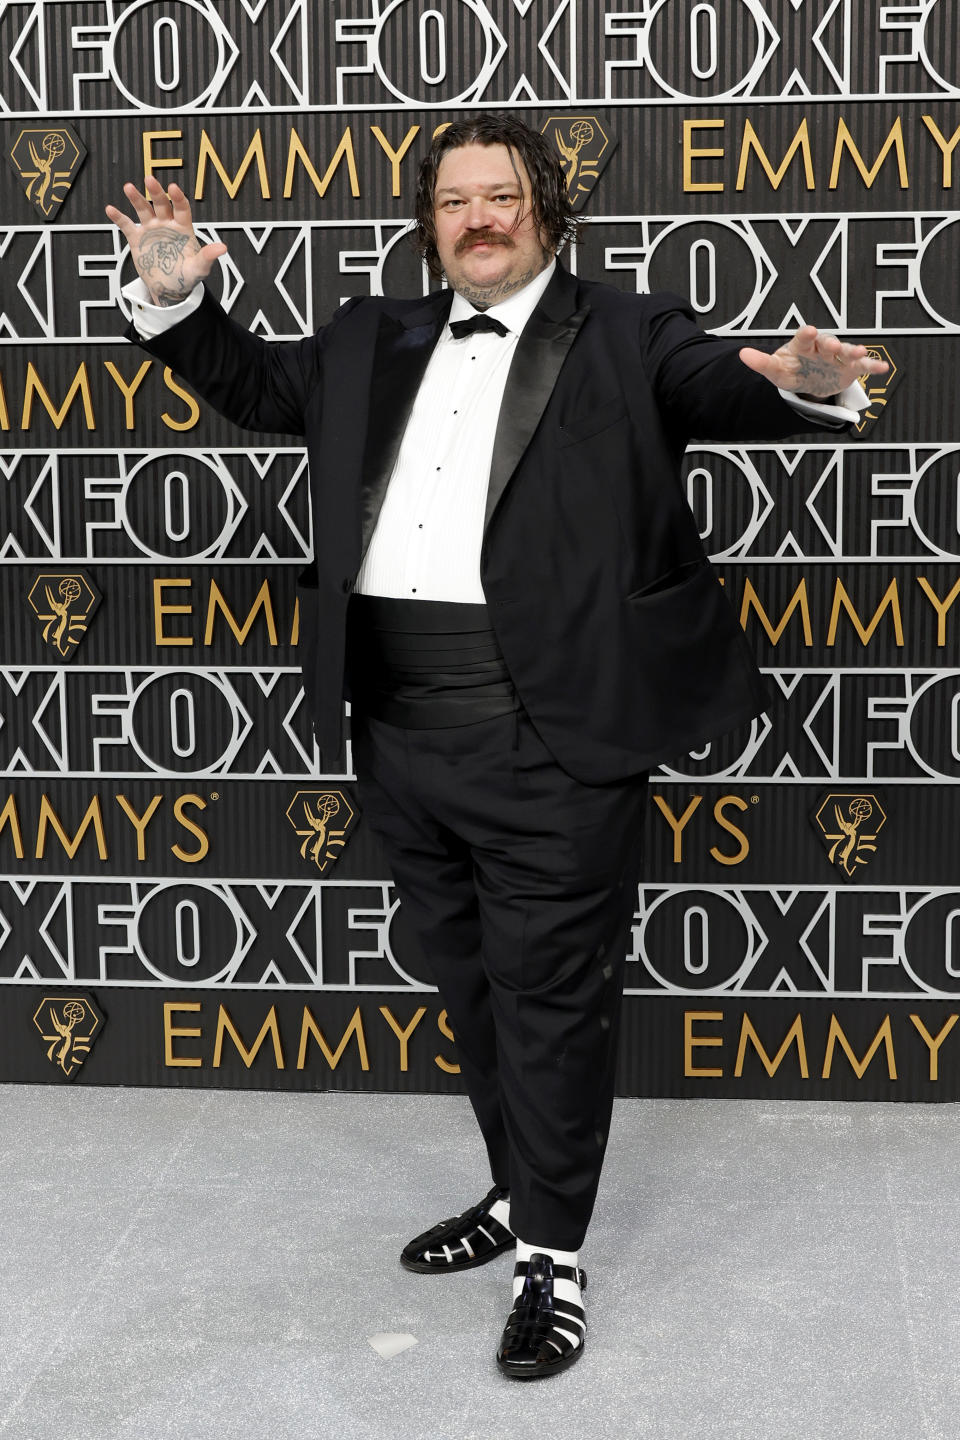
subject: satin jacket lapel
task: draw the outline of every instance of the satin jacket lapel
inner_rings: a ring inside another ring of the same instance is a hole
[[[550,286],[522,332],[512,361],[500,412],[488,486],[484,525],[486,530],[508,484],[534,433],[552,393],[562,365],[589,311],[589,305],[572,313],[562,301],[573,292],[573,283],[566,271],[558,271],[557,283]],[[567,308],[567,313],[560,319],[557,314]]]
[[[368,429],[363,465],[361,500],[362,534],[362,555],[366,552],[375,527],[409,416],[431,355],[449,312],[452,297],[452,293],[443,296],[439,305],[433,299],[401,319],[384,314],[381,319],[371,377]]]

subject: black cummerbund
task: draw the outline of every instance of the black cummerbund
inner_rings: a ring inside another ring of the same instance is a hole
[[[352,705],[367,715],[402,728],[421,729],[460,726],[506,714],[518,708],[518,699],[489,620],[486,605],[354,595],[349,601],[347,660]]]

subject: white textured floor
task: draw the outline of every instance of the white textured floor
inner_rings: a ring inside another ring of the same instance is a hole
[[[299,1095],[12,1086],[0,1089],[0,1435],[6,1440],[288,1440],[482,1440],[534,1436],[560,1440],[655,1437],[659,1440],[853,1440],[960,1435],[960,1204],[956,1183],[960,1109],[944,1107],[729,1102],[619,1101],[598,1209],[583,1260],[588,1272],[588,1351],[572,1370],[535,1386],[506,1381],[492,1359],[508,1304],[510,1259],[448,1278],[412,1276],[398,1267],[397,1252],[409,1236],[477,1199],[488,1185],[465,1100],[403,1096]],[[419,1343],[387,1360],[370,1347],[369,1336],[411,1333]]]

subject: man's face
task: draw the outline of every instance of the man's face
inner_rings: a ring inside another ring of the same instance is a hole
[[[470,144],[446,152],[440,162],[434,196],[434,221],[438,254],[449,284],[479,307],[493,304],[526,285],[548,264],[551,257],[543,248],[532,215],[530,182],[522,162],[503,145]]]

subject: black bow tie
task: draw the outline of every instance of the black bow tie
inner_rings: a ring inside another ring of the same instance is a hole
[[[455,339],[465,338],[479,331],[490,331],[502,336],[508,335],[507,327],[495,318],[484,313],[477,313],[467,319],[450,323],[450,330]]]

